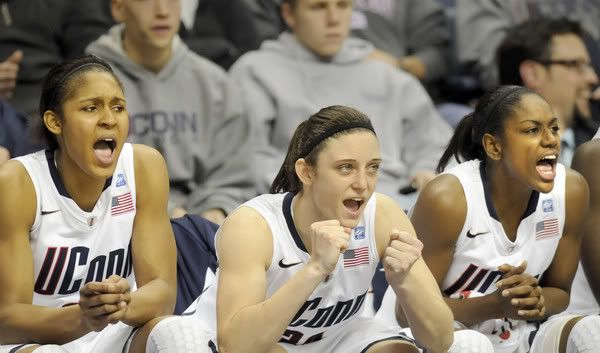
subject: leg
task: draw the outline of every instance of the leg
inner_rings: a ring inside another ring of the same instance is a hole
[[[153,319],[140,328],[133,337],[131,345],[128,353],[176,353],[180,352],[197,353],[210,353],[211,351],[208,346],[208,336],[198,320],[193,317],[171,316]]]
[[[406,341],[396,340],[387,340],[376,343],[367,349],[364,353],[417,353],[420,351],[411,343]]]
[[[68,351],[64,349],[57,345],[45,345],[41,346],[37,345],[35,346],[31,346],[20,350],[16,353],[68,353]]]
[[[560,350],[561,353],[595,353],[600,351],[600,316],[596,315],[589,315],[591,316],[579,317],[569,321],[564,327],[561,335]]]
[[[483,334],[477,331],[473,330],[466,329],[462,330],[455,331],[454,336],[454,341],[452,345],[448,351],[448,353],[493,353],[494,349],[492,344],[490,340]]]

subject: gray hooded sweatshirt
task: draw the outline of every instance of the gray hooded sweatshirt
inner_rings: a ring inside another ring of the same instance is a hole
[[[240,204],[255,195],[248,161],[249,157],[248,123],[246,115],[242,113],[239,93],[221,68],[194,53],[176,35],[172,44],[172,57],[157,75],[132,61],[123,50],[122,39],[123,26],[118,25],[87,47],[87,51],[108,61],[123,84],[130,118],[129,141],[151,146],[159,150],[166,160],[171,186],[170,207],[182,207],[191,213],[199,213],[210,208],[219,208],[228,213]]]
[[[410,75],[378,61],[364,60],[374,48],[367,41],[351,38],[347,39],[337,55],[327,61],[323,61],[298,42],[293,34],[285,32],[276,40],[264,42],[260,49],[243,55],[231,68],[230,73],[241,87],[244,101],[249,114],[255,146],[255,170],[260,192],[266,191],[283,162],[289,143],[298,124],[323,107],[334,105],[347,105],[365,113],[370,117],[378,136],[382,160],[377,190],[397,198],[399,189],[407,184],[417,170],[434,170],[440,156],[451,135],[451,129],[438,114],[428,95],[420,83]]]

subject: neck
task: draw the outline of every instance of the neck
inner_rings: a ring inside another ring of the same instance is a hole
[[[55,158],[60,179],[72,200],[83,210],[87,212],[91,211],[97,202],[104,188],[107,179],[92,177],[84,173],[74,162],[74,161],[60,151],[60,149],[56,151]]]
[[[171,57],[172,51],[171,45],[164,49],[153,48],[136,43],[127,35],[127,31],[124,31],[123,38],[123,43],[124,49],[130,59],[153,73],[159,73],[168,62]]]
[[[316,222],[320,220],[316,213],[314,212],[315,208],[312,202],[306,194],[304,189],[294,196],[294,200],[292,204],[292,213],[297,231],[309,254],[312,253],[311,231],[310,231],[312,223]]]
[[[531,196],[532,190],[529,186],[513,178],[500,164],[489,162],[486,165],[486,175],[492,198],[492,202],[498,217],[502,223],[513,221],[517,219],[520,221],[520,217],[524,214]]]

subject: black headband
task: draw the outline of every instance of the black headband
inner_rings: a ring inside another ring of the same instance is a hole
[[[481,125],[480,124],[481,131],[485,127],[490,119],[495,115],[496,111],[500,105],[500,103],[506,99],[515,92],[520,91],[524,87],[517,87],[514,89],[510,89],[492,102],[491,104],[492,108],[488,109],[489,113],[485,115]],[[475,143],[480,143],[484,133],[482,133],[481,136],[475,136]],[[473,131],[473,136],[475,132]]]
[[[329,127],[329,128],[324,131],[320,134],[314,137],[307,145],[302,154],[301,153],[302,158],[306,157],[311,151],[323,141],[328,138],[340,132],[356,128],[362,128],[367,129],[375,134],[375,132],[372,126],[369,122],[365,121],[354,121]]]
[[[72,75],[76,72],[86,67],[91,66],[97,66],[110,70],[110,68],[108,68],[104,65],[100,63],[96,62],[89,62],[91,63],[86,63],[76,67],[71,70],[66,74],[62,77],[62,78],[58,83],[56,87],[58,88],[61,87],[64,82]]]

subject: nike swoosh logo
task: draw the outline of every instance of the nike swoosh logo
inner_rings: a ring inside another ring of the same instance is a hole
[[[51,214],[61,211],[59,210],[54,210],[52,211],[41,211],[41,214],[42,216]]]
[[[303,263],[302,261],[294,263],[288,264],[284,263],[282,258],[279,262],[279,266],[282,268],[287,268]]]
[[[471,233],[470,229],[468,232],[467,230],[466,236],[469,238],[474,238],[480,235],[486,234],[491,232],[488,232],[490,231],[475,233]]]

